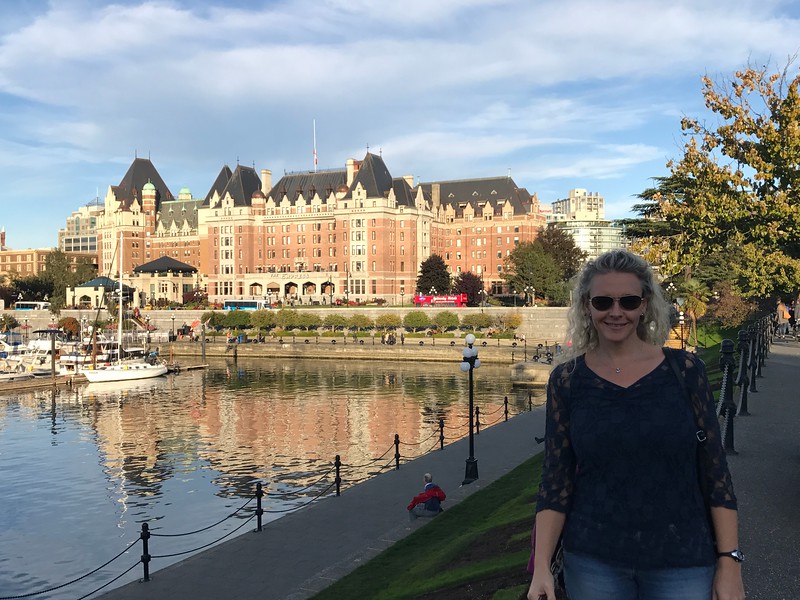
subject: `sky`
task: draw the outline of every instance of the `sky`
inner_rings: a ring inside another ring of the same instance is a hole
[[[57,233],[71,213],[119,183],[135,157],[149,157],[174,195],[187,186],[195,197],[204,197],[224,164],[271,169],[275,182],[283,173],[312,170],[315,137],[319,169],[343,168],[348,158],[362,159],[367,151],[381,155],[393,177],[412,175],[415,182],[509,176],[547,205],[580,187],[605,197],[606,219],[629,217],[637,194],[668,173],[666,162],[680,157],[683,143],[679,120],[685,115],[713,121],[702,100],[702,76],[722,82],[749,65],[781,68],[799,51],[800,7],[792,0],[629,0],[367,0],[201,1],[2,0],[0,11],[0,226],[6,230],[6,246],[15,249],[57,246]]]

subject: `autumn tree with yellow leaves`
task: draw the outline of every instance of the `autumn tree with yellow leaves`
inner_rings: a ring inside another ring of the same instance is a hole
[[[638,245],[660,264],[661,271],[667,277],[690,271],[708,257],[722,253],[729,257],[728,281],[745,297],[765,297],[800,290],[800,74],[792,62],[780,72],[768,73],[766,68],[749,68],[735,73],[733,79],[717,82],[708,77],[703,77],[703,94],[707,107],[717,118],[712,125],[701,119],[683,118],[681,126],[685,140],[683,157],[667,164],[671,175],[656,179],[656,186],[640,195],[645,203],[633,208],[644,217],[632,230]]]

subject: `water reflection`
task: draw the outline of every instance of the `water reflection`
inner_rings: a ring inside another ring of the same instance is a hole
[[[0,396],[0,485],[4,491],[0,520],[5,542],[0,548],[0,590],[6,595],[29,593],[67,581],[102,564],[136,538],[142,522],[148,522],[153,531],[181,532],[194,530],[230,514],[252,496],[256,481],[262,481],[269,494],[264,509],[277,511],[314,496],[328,484],[320,481],[339,453],[344,464],[361,466],[345,473],[354,482],[376,470],[373,460],[392,448],[395,434],[400,435],[404,457],[419,454],[433,447],[440,417],[447,421],[446,444],[467,434],[467,379],[456,363],[443,365],[309,361],[241,360],[213,363],[210,369],[132,384],[93,384],[76,388]],[[511,389],[508,367],[483,366],[476,378],[475,402],[487,416],[485,423],[502,418],[502,398],[508,395],[511,415],[528,408],[528,391]],[[92,590],[125,569],[110,567],[80,584],[43,597],[72,599]],[[158,555],[187,549],[181,542],[159,538]],[[190,542],[192,548],[217,539],[221,532],[211,532],[204,538]],[[290,499],[276,494],[300,490],[300,498]],[[135,571],[119,584],[142,575]],[[163,568],[169,561],[161,561],[152,568]],[[136,561],[138,549],[125,562]]]

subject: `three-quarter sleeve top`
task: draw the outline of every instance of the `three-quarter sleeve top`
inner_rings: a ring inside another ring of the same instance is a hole
[[[708,453],[710,465],[700,476],[707,478],[710,505],[736,509],[736,500],[722,444],[715,406],[702,360],[687,352],[674,351],[689,390],[689,399],[666,359],[656,368],[626,389],[596,375],[586,364],[583,356],[553,368],[547,387],[546,445],[537,510],[550,509],[566,513],[563,541],[566,551],[588,555],[614,565],[638,569],[704,566],[716,564],[711,531],[698,479],[698,428],[705,431],[707,438],[702,450]]]

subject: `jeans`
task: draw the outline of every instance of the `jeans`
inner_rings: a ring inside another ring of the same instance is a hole
[[[640,570],[613,566],[585,555],[564,552],[565,584],[570,600],[711,600],[713,580],[715,570],[715,566]]]

